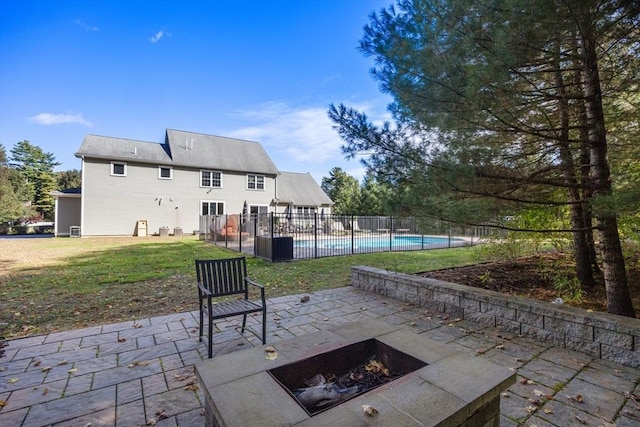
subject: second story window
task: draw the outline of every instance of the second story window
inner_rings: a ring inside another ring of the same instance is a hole
[[[158,178],[161,179],[172,179],[172,167],[160,166],[158,168]]]
[[[247,188],[250,190],[264,190],[265,188],[265,177],[262,175],[247,175]]]
[[[111,175],[114,176],[126,176],[127,168],[127,164],[123,162],[111,162]]]
[[[220,188],[222,187],[222,173],[215,171],[210,171],[202,170],[200,176],[201,174],[201,187],[205,187]]]

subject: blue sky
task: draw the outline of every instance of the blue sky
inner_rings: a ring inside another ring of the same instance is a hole
[[[336,165],[360,179],[364,171],[357,160],[346,161],[340,149],[342,143],[326,114],[330,103],[343,103],[363,110],[375,121],[387,119],[386,107],[391,98],[381,93],[369,72],[373,63],[356,49],[370,14],[390,5],[393,0],[148,1],[0,0],[0,143],[9,151],[17,141],[26,140],[53,154],[61,164],[56,170],[80,169],[81,163],[74,155],[87,133],[162,143],[167,128],[259,141],[282,171],[309,172],[319,182]]]

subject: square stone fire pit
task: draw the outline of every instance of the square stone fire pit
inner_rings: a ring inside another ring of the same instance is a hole
[[[515,373],[485,360],[463,354],[448,346],[417,334],[383,322],[371,320],[351,323],[329,330],[309,334],[272,344],[279,356],[274,360],[268,360],[263,346],[216,357],[196,364],[196,370],[205,394],[206,426],[362,426],[366,425],[447,426],[499,426],[500,393],[515,382]],[[340,353],[329,354],[334,350],[346,348],[358,348],[363,345],[386,346],[399,355],[400,364],[410,364],[410,371],[396,379],[326,410],[311,414],[300,405],[286,386],[299,387],[289,374],[282,379],[276,379],[272,372],[281,372],[293,363],[305,361],[293,369],[300,371],[301,378],[309,376],[315,369],[310,365],[320,357],[335,358],[338,366],[345,356]],[[362,405],[371,405],[379,412],[373,416],[365,415]]]

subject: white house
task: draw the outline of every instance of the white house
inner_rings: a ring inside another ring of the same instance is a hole
[[[299,212],[311,213],[323,210],[328,214],[333,203],[309,174],[280,172],[260,143],[231,138],[167,129],[164,143],[158,143],[92,135],[87,135],[75,156],[82,160],[82,187],[80,192],[56,192],[56,236],[70,235],[70,227],[79,226],[82,236],[131,236],[139,233],[138,224],[146,224],[148,234],[157,233],[161,227],[180,228],[187,232],[199,229],[199,215],[241,213],[246,203],[250,213],[284,212],[289,209]]]

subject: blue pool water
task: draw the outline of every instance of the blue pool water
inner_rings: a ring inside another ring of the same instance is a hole
[[[449,241],[453,244],[461,243],[464,240],[454,238],[450,239],[445,237],[431,237],[415,235],[399,236],[379,235],[381,236],[371,236],[353,237],[353,243],[354,249],[383,249],[391,247],[395,249],[401,248],[414,249],[417,247],[439,245],[443,246],[448,245]],[[350,249],[352,246],[352,238],[349,236],[324,239],[318,239],[317,246],[320,249]],[[315,247],[316,242],[312,240],[296,240],[293,245],[298,248],[311,248]]]

